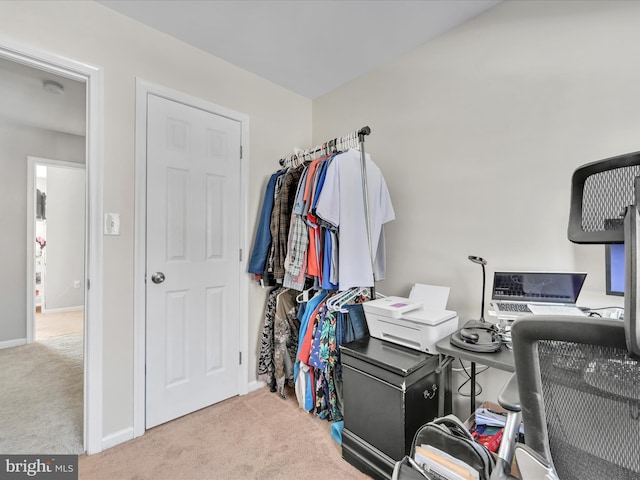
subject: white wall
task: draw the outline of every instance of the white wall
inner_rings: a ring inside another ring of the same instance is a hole
[[[27,240],[26,235],[27,213],[26,205],[27,193],[27,156],[35,156],[83,163],[85,155],[84,146],[84,137],[25,127],[0,121],[0,206],[0,218],[3,226],[0,230],[0,255],[2,259],[3,273],[0,277],[0,337],[0,342],[26,338],[26,295],[33,293],[26,291],[26,274]]]
[[[481,268],[467,260],[468,254],[487,258],[488,293],[494,269],[583,270],[589,272],[585,289],[604,293],[604,246],[572,245],[567,239],[571,173],[581,164],[640,149],[640,49],[640,2],[592,1],[506,1],[475,19],[313,102],[314,143],[368,124],[373,129],[365,147],[382,170],[389,186],[397,218],[387,226],[387,279],[376,286],[384,294],[408,294],[411,285],[418,282],[451,286],[449,307],[459,313],[461,320],[478,317],[480,308]],[[495,392],[486,388],[483,396],[495,399]]]
[[[66,309],[83,306],[85,289],[84,280],[85,205],[85,169],[58,167],[47,167],[47,204],[46,211],[47,221],[46,270],[44,290],[46,310]]]
[[[311,101],[136,22],[94,2],[81,1],[6,1],[0,3],[0,35],[79,61],[102,67],[104,72],[105,117],[104,138],[104,211],[121,213],[121,235],[104,237],[104,373],[103,396],[104,412],[103,435],[107,437],[133,426],[133,254],[135,77],[192,95],[249,115],[250,127],[249,236],[253,234],[265,179],[277,166],[277,160],[297,145],[311,145]],[[261,331],[266,291],[251,283],[249,304],[250,332],[249,345],[255,349],[249,359],[250,380],[255,379],[257,348]],[[231,37],[229,41],[242,41]]]

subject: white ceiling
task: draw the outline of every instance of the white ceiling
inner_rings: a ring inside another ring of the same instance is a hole
[[[499,3],[500,0],[231,0],[96,0],[100,3],[130,17],[311,99],[317,98],[453,28]]]

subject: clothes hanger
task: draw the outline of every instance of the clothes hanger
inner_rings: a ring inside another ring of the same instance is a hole
[[[319,151],[320,147],[318,146],[316,146],[308,152],[309,154],[309,160],[311,161],[315,159],[316,157],[316,153]]]
[[[343,292],[340,292],[336,293],[326,300],[325,303],[327,310],[334,311],[338,311],[338,308],[336,308],[335,304],[343,294],[344,295],[347,291]]]
[[[304,156],[304,150],[301,149],[297,147],[294,147],[293,152],[294,150],[294,156],[291,158],[296,160],[294,160],[294,165],[291,166],[297,166],[300,164],[301,160],[300,161],[301,156]]]
[[[309,301],[309,293],[315,290],[312,288],[308,289],[304,290],[299,294],[296,297],[297,304],[298,303],[304,303]]]
[[[353,148],[353,133],[349,133],[351,134],[348,134],[348,138],[347,141],[349,149]]]
[[[359,287],[354,289],[351,295],[347,296],[347,297],[342,299],[339,305],[341,312],[348,312],[348,310],[344,309],[343,306],[362,296],[369,296],[369,289],[365,287]]]
[[[342,312],[347,314],[348,310],[344,309],[344,305],[358,297],[364,295],[368,295],[369,290],[365,287],[353,287],[353,288],[337,294],[330,299],[326,303],[327,307],[329,310]]]

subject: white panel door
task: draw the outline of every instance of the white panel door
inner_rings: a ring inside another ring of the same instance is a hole
[[[240,192],[240,122],[170,100],[149,94],[147,120],[147,168],[146,353],[146,429],[239,394],[239,370]]]

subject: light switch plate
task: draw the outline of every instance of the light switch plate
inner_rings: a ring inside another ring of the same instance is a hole
[[[105,213],[105,217],[104,234],[107,235],[120,235],[120,215],[117,213]]]

